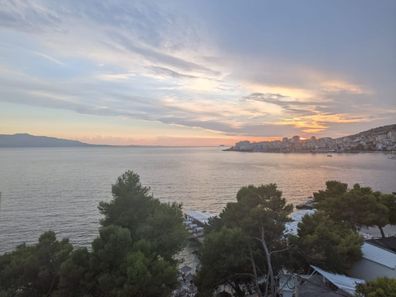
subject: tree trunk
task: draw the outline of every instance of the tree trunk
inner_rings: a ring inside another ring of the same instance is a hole
[[[256,265],[253,256],[252,251],[250,245],[249,248],[250,258],[252,265],[252,266],[254,277],[255,284],[258,297],[262,297],[261,291],[258,283],[258,279]]]
[[[266,284],[265,287],[265,295],[263,296],[268,297],[268,287],[269,275],[267,272],[265,283]]]
[[[381,233],[382,238],[385,238],[386,237],[382,227],[380,226],[378,226],[379,229]]]
[[[264,236],[264,229],[265,228],[261,227],[261,241],[265,254],[267,260],[269,279],[270,277],[270,296],[273,297],[275,296],[275,280],[272,267],[271,256],[267,245]]]
[[[236,292],[236,295],[239,297],[243,297],[245,296],[245,292],[244,291],[240,289],[239,285],[235,285],[237,286],[234,288]]]

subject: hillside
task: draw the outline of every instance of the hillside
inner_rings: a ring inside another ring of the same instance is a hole
[[[396,124],[392,125],[382,126],[352,135],[335,139],[337,144],[345,149],[354,150],[360,150],[383,151],[391,151],[396,150]]]
[[[24,134],[20,134],[8,135],[0,134],[0,147],[81,147],[94,146],[89,144],[83,143],[79,141],[70,140],[43,136],[36,136],[28,134],[22,133]]]
[[[396,151],[396,124],[379,127],[352,135],[338,138],[332,138],[328,137],[320,138],[311,137],[310,139],[300,139],[299,135],[291,138],[286,137],[281,140],[277,141],[260,142],[252,143],[248,141],[242,141],[237,143],[228,150],[233,151],[258,152],[345,152],[368,151]]]

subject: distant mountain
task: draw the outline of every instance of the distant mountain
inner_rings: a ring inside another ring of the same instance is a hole
[[[312,137],[309,139],[300,139],[299,135],[291,138],[286,137],[281,140],[275,141],[268,141],[252,143],[248,141],[242,141],[237,143],[228,150],[233,151],[258,152],[343,152],[378,151],[396,151],[396,124],[383,126],[348,136],[333,139],[329,137],[319,138]]]
[[[96,146],[94,145],[88,144],[78,141],[56,138],[52,137],[40,136],[36,136],[24,133],[19,134],[9,135],[0,134],[0,147],[81,147]]]

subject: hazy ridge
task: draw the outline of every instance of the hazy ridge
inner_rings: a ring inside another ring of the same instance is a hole
[[[0,135],[0,147],[75,147],[96,146],[89,144],[78,141],[58,138],[43,136],[36,136],[25,133],[20,133],[12,135]]]

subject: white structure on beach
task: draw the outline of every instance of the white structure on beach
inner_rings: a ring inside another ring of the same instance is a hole
[[[312,215],[314,214],[316,210],[312,209],[303,209],[295,211],[290,215],[291,221],[286,223],[285,225],[285,229],[284,234],[286,235],[290,234],[291,235],[297,235],[298,231],[298,225],[302,220],[305,215]]]
[[[372,230],[365,228],[365,232],[360,233],[367,239],[362,246],[362,258],[357,262],[354,265],[348,274],[352,277],[368,281],[381,277],[396,278],[396,236],[390,236],[386,238],[381,238],[373,239],[373,232],[365,233]],[[286,223],[285,230],[285,234],[290,234],[297,235],[298,229],[298,223],[302,221],[302,218],[306,215],[312,215],[316,210],[303,210],[305,209],[294,212],[291,216],[292,222]],[[387,226],[388,233],[392,231],[394,235],[394,226]]]
[[[208,212],[204,212],[192,210],[188,210],[190,211],[185,211],[185,224],[188,230],[191,234],[193,238],[198,239],[202,239],[204,234],[204,226],[210,221],[208,220],[216,215],[213,214]]]
[[[279,290],[281,297],[292,297],[296,296],[311,297],[336,297],[355,296],[356,285],[365,283],[363,279],[354,278],[344,275],[328,272],[316,266],[311,265],[312,273],[308,275],[287,274],[280,274]]]
[[[350,275],[369,281],[381,277],[396,278],[396,253],[392,251],[366,241],[362,247],[362,259],[355,263],[350,272]],[[381,241],[381,239],[377,239],[377,241]]]

